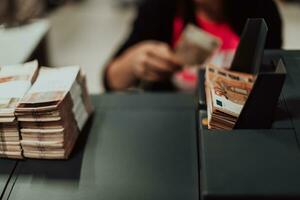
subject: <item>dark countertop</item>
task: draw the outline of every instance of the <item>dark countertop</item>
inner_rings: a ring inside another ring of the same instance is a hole
[[[300,140],[300,78],[300,51],[284,51],[276,50],[274,51],[266,51],[264,62],[268,63],[273,59],[283,58],[286,65],[287,75],[278,106],[280,111],[276,113],[276,120],[273,125],[273,129],[257,130],[236,130],[228,132],[206,130],[205,128],[200,130],[201,162],[201,195],[203,200],[236,199],[242,200],[243,199],[300,199]],[[206,115],[200,113],[200,117]],[[259,109],[257,113],[259,116]]]
[[[1,157],[0,162],[0,200],[2,196],[9,181],[9,179],[12,173],[17,162],[17,161],[5,159],[3,159]]]
[[[86,128],[85,135],[83,133],[71,159],[67,161],[28,160],[19,162],[11,182],[3,199],[30,199],[34,200],[61,199],[105,199],[109,200],[130,199],[177,199],[194,200],[199,199],[197,148],[194,108],[194,100],[193,95],[177,94],[114,94],[110,95],[92,96],[96,111],[94,116]]]

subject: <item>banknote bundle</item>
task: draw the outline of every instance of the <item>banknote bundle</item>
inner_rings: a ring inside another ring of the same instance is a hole
[[[205,86],[207,106],[208,120],[208,129],[225,130],[229,130],[233,129],[244,106],[252,89],[255,80],[255,76],[253,75],[242,73],[229,71],[224,69],[221,69],[211,65],[206,66],[206,77]]]
[[[181,37],[176,45],[175,50],[176,55],[181,62],[185,65],[188,66],[192,66],[202,64],[220,47],[221,43],[222,43],[220,39],[207,32],[204,31],[194,25],[190,24],[188,24],[183,32]]]
[[[92,112],[92,105],[87,90],[85,77],[78,66],[70,66],[68,67],[57,67],[55,68],[41,67],[36,81],[19,103],[16,109],[16,114],[20,129],[21,137],[21,143],[24,157],[40,159],[64,159],[68,158],[82,129]]]
[[[0,157],[20,159],[23,158],[22,154],[22,150],[20,142],[20,138],[17,120],[15,116],[15,110],[19,102],[30,88],[32,84],[35,80],[37,76],[38,70],[38,63],[35,61],[24,64],[11,66],[4,66],[0,67]]]

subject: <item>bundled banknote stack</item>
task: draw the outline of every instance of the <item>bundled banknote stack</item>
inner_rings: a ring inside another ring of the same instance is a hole
[[[18,126],[17,120],[15,116],[15,110],[19,102],[30,88],[32,84],[35,80],[38,72],[38,62],[34,61],[23,65],[7,66],[0,67],[0,157],[13,158],[23,158]]]
[[[16,115],[19,122],[21,137],[21,143],[24,157],[46,159],[63,159],[68,158],[72,150],[81,130],[88,119],[92,112],[92,106],[88,94],[85,81],[85,77],[78,66],[72,66],[68,67],[54,68],[43,67],[39,70],[39,74],[36,81],[27,93],[21,100],[16,110]]]
[[[255,76],[249,74],[234,72],[218,68],[209,64],[206,69],[206,76],[205,87],[207,104],[208,120],[208,129],[229,130],[233,129],[244,106],[253,87],[255,79]]]

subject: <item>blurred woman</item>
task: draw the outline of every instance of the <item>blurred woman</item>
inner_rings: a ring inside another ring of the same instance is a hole
[[[240,36],[244,26],[248,18],[264,18],[269,28],[269,33],[266,44],[266,48],[281,48],[282,44],[282,21],[276,3],[271,0],[248,0],[244,1],[238,0],[145,0],[139,8],[137,17],[133,25],[133,29],[128,38],[115,55],[111,61],[107,66],[104,75],[104,84],[107,90],[123,90],[138,86],[141,81],[151,82],[152,89],[157,90],[172,89],[173,85],[170,80],[175,73],[182,69],[182,65],[176,57],[172,49],[176,44],[184,28],[187,24],[191,23],[220,38],[223,42],[220,50],[235,50],[238,45]],[[186,79],[195,83],[195,77],[187,74]]]

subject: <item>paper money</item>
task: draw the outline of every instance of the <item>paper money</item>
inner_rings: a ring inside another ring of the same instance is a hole
[[[176,55],[181,62],[186,66],[191,66],[203,64],[220,46],[222,41],[218,38],[210,34],[191,24],[189,24],[185,29],[182,34],[181,38],[179,39],[178,43],[175,48],[175,51]]]
[[[237,120],[245,104],[252,89],[253,85],[255,81],[255,76],[253,75],[235,72],[227,71],[229,70],[220,69],[209,64],[206,69],[206,81],[205,83],[207,104],[208,116],[208,127],[211,129],[215,129],[230,130],[234,127]]]
[[[69,157],[73,149],[77,139],[93,110],[86,86],[85,76],[82,72],[79,66],[59,67],[53,68],[43,67],[38,70],[38,63],[35,61],[21,65],[7,66],[0,67],[0,157],[19,159],[26,157],[30,158],[51,159],[65,159]]]
[[[86,87],[85,77],[82,73],[79,66],[71,66],[67,67],[58,67],[54,68],[42,67],[40,70],[39,75],[36,81],[27,93],[21,100],[16,110],[16,115],[19,122],[22,139],[21,142],[24,156],[29,158],[52,159],[65,159],[69,157],[79,135],[92,112],[92,105]]]
[[[32,84],[35,80],[37,76],[38,70],[38,65],[37,61],[34,61],[23,64],[17,65],[4,66],[0,66],[0,157],[13,158],[23,158],[21,149],[19,132],[17,120],[15,116],[15,110],[19,102],[30,88]]]

